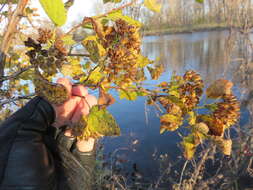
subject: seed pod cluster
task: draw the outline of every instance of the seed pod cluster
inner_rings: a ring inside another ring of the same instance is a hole
[[[217,107],[213,113],[208,115],[199,115],[197,118],[198,121],[203,122],[207,125],[209,129],[209,133],[208,134],[212,136],[223,136],[224,132],[225,129],[229,128],[229,127],[237,122],[240,115],[240,106],[239,102],[234,95],[230,94],[228,95],[223,95],[222,100],[223,98],[223,102],[216,103]]]
[[[204,88],[203,82],[200,75],[198,74],[194,71],[187,71],[184,75],[183,77],[179,76],[173,76],[173,80],[169,83],[165,82],[160,83],[159,86],[165,93],[168,93],[168,96],[161,97],[158,99],[161,105],[166,109],[168,113],[171,113],[176,111],[179,115],[177,116],[182,116],[189,112],[190,111],[198,104],[203,93],[203,86]]]
[[[33,48],[26,53],[29,56],[31,64],[42,70],[43,70],[45,76],[49,76],[53,75],[57,73],[57,69],[61,69],[62,65],[67,61],[66,56],[66,51],[63,45],[63,43],[61,39],[57,38],[56,39],[53,46],[52,46],[48,49],[43,48],[43,44],[46,44],[50,39],[52,36],[52,31],[48,30],[39,29],[39,37],[37,40],[37,42],[31,38],[30,37],[24,42],[26,47],[28,47]]]
[[[223,101],[224,102],[221,102],[217,103],[217,109],[213,112],[213,116],[215,119],[220,121],[220,123],[225,127],[223,128],[227,128],[236,123],[240,115],[240,104],[239,102],[234,95],[230,94],[229,95],[225,95],[222,97]]]
[[[191,71],[187,71],[184,75],[183,78],[185,81],[185,83],[179,88],[180,90],[180,97],[184,102],[184,104],[187,110],[188,111],[192,110],[199,102],[201,97],[203,93],[203,89],[204,85],[200,75],[194,71],[190,70]]]
[[[132,81],[136,81],[136,75],[138,72],[137,60],[140,53],[140,42],[139,27],[129,24],[125,21],[121,19],[115,21],[115,27],[107,26],[104,27],[104,33],[105,37],[104,41],[103,46],[107,50],[109,61],[105,68],[105,72],[109,73],[109,81],[116,79],[121,81],[121,83],[128,83]]]

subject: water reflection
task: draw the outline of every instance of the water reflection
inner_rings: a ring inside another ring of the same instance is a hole
[[[160,81],[169,80],[173,70],[180,74],[190,69],[195,70],[201,74],[206,84],[208,84],[217,79],[223,77],[234,81],[237,94],[240,98],[242,89],[247,89],[248,93],[253,90],[253,67],[251,64],[252,74],[248,75],[244,72],[248,72],[248,68],[241,68],[241,63],[233,60],[243,56],[241,51],[230,43],[228,32],[202,32],[191,34],[187,34],[169,35],[144,37],[144,43],[142,48],[143,54],[154,60],[159,57],[161,64],[165,64],[166,72],[160,77],[159,81],[153,81],[149,80],[147,84],[156,84]],[[148,179],[151,179],[157,175],[159,168],[155,160],[158,159],[160,154],[167,153],[172,159],[176,159],[176,156],[180,154],[180,149],[176,146],[180,139],[176,133],[166,133],[162,135],[159,134],[159,119],[156,115],[156,111],[152,108],[146,108],[144,105],[145,100],[141,98],[134,102],[122,100],[118,100],[118,102],[110,107],[110,111],[116,118],[122,130],[122,136],[115,138],[106,138],[103,140],[105,144],[105,153],[116,151],[121,156],[128,161],[123,166],[126,171],[131,171],[132,165],[136,163],[140,173]],[[242,123],[248,123],[249,117],[247,110],[243,107]],[[253,97],[246,105],[252,104],[252,114],[253,112]],[[149,120],[147,124],[145,114]],[[136,139],[138,140],[138,143],[133,143]],[[247,81],[244,77],[248,77]]]

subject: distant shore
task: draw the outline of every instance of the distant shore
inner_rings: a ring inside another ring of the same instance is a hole
[[[187,26],[175,27],[167,28],[153,29],[145,29],[145,27],[142,31],[142,34],[145,36],[159,35],[170,34],[177,34],[190,33],[197,32],[214,31],[219,31],[226,30],[230,29],[230,27],[224,24],[200,24],[202,25]]]

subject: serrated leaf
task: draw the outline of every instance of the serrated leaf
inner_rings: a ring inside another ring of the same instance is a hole
[[[64,25],[66,23],[67,17],[67,12],[62,1],[63,0],[40,0],[40,4],[41,4],[44,10],[50,19],[52,20],[55,25],[60,26]]]
[[[128,24],[138,26],[136,27],[141,27],[142,24],[139,21],[135,20],[128,16],[123,15],[121,10],[117,11],[115,11],[107,15],[106,18],[110,20],[115,21],[119,19],[121,19],[127,22]]]
[[[156,1],[158,0],[144,0],[144,5],[149,9],[155,12],[156,12],[160,13],[162,5],[161,4]]]
[[[109,112],[109,111],[104,108],[100,108],[97,104],[97,106],[93,106],[91,109],[87,119],[87,127],[86,125],[87,131],[88,129],[91,134],[94,133],[96,133],[102,136],[119,136],[120,134],[120,129],[114,118]]]
[[[118,91],[120,99],[124,99],[124,98],[131,101],[136,100],[138,96],[137,94],[138,93],[134,91],[120,90]]]
[[[227,95],[232,93],[232,91],[233,83],[227,80],[223,79],[220,79],[215,81],[207,88],[206,93],[206,94],[208,98],[212,98],[214,99],[222,97],[223,95]]]

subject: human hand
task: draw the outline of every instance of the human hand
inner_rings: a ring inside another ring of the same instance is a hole
[[[68,79],[64,78],[58,78],[57,83],[61,84],[66,87],[67,90],[69,94],[69,100],[68,100],[61,105],[53,105],[56,114],[56,118],[54,123],[53,126],[58,127],[59,127],[73,123],[77,123],[81,118],[83,115],[87,115],[89,112],[89,110],[92,106],[97,104],[97,100],[95,96],[90,95],[85,87],[81,85],[76,86],[72,86],[71,82]],[[79,151],[83,152],[87,152],[92,151],[94,146],[95,140],[94,138],[90,138],[87,140],[78,140],[76,144],[77,147]],[[70,138],[74,138],[71,132],[71,130],[67,130],[66,132],[65,130],[65,136],[69,137]]]

